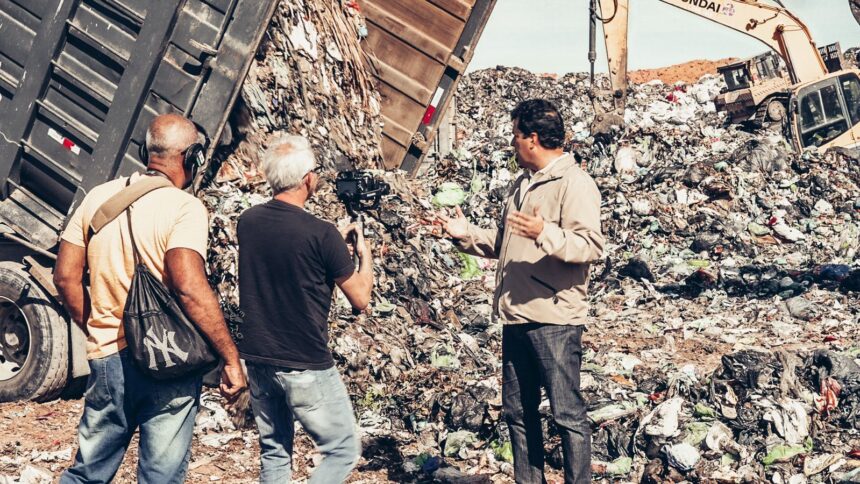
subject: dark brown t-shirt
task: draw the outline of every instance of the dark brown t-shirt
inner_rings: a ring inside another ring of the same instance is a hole
[[[276,200],[246,210],[240,217],[238,224],[240,305],[245,317],[241,330],[243,337],[238,343],[241,356],[248,361],[298,369],[323,370],[335,365],[328,345],[328,319],[335,280],[349,275],[355,270],[353,260],[343,238],[334,225],[317,218],[298,207]]]

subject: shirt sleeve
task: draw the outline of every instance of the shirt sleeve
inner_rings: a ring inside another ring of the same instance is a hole
[[[176,248],[184,248],[193,250],[199,253],[205,261],[207,254],[208,228],[208,213],[205,207],[199,199],[193,199],[184,204],[175,223],[170,230],[166,245],[165,251]]]
[[[74,245],[81,247],[86,247],[86,237],[83,218],[84,218],[84,207],[87,201],[85,197],[79,206],[73,213],[64,231],[61,236],[61,240],[65,241]]]
[[[327,279],[332,280],[340,279],[352,274],[355,270],[355,265],[346,243],[337,229],[331,224],[324,238],[322,253],[326,270]]]

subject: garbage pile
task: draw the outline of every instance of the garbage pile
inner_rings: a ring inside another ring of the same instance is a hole
[[[268,188],[257,168],[264,146],[280,133],[300,134],[311,140],[321,165],[331,171],[377,165],[381,157],[380,144],[381,129],[379,96],[374,87],[360,42],[367,34],[367,27],[357,4],[352,1],[327,2],[316,0],[289,0],[280,2],[243,86],[241,95],[229,121],[232,146],[216,154],[216,166],[221,166],[213,182],[206,185],[201,197],[211,212],[212,252],[208,262],[210,281],[218,290],[225,302],[225,309],[232,320],[239,321],[235,249],[235,219],[242,211],[265,200]]]
[[[666,86],[658,81],[632,86],[625,128],[609,143],[595,141],[588,130],[592,112],[587,76],[573,73],[556,79],[512,67],[473,72],[462,80],[457,97],[458,150],[430,164],[416,180],[394,172],[380,173],[393,189],[378,211],[367,212],[365,222],[375,257],[376,283],[371,310],[354,317],[342,296],[333,307],[331,345],[347,381],[364,438],[363,470],[385,469],[394,481],[482,482],[480,476],[511,474],[512,455],[501,411],[500,326],[490,318],[495,262],[460,254],[433,222],[433,212],[460,206],[472,221],[488,228],[498,224],[501,205],[518,170],[510,148],[510,109],[523,98],[547,97],[559,105],[571,135],[568,147],[597,181],[603,196],[603,229],[609,242],[605,258],[593,268],[591,290],[593,323],[587,332],[583,382],[594,427],[594,472],[609,480],[655,482],[714,479],[723,482],[856,482],[860,444],[856,423],[860,370],[857,365],[860,223],[860,164],[852,151],[795,155],[774,130],[750,132],[726,124],[712,103],[723,82],[710,75],[691,85]],[[378,159],[379,105],[361,61],[362,17],[350,3],[294,0],[283,2],[243,90],[244,103],[232,120],[240,141],[202,197],[212,211],[210,278],[221,294],[236,338],[242,338],[237,289],[235,220],[242,211],[269,198],[270,192],[255,166],[273,132],[286,131],[308,135],[325,167],[370,166]],[[307,210],[342,225],[349,218],[333,192],[333,170]],[[560,467],[560,445],[545,404],[549,465]]]

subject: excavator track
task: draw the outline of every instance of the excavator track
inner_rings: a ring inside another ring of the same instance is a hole
[[[779,97],[772,97],[760,103],[752,120],[752,124],[758,128],[762,128],[767,127],[773,124],[781,125],[785,119],[787,110],[786,106],[787,100]]]

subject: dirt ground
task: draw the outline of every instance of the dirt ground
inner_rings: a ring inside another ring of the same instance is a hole
[[[27,465],[43,469],[56,477],[72,462],[76,448],[76,428],[82,411],[83,399],[67,399],[44,403],[24,402],[0,404],[0,481],[3,475],[17,477]],[[259,446],[256,433],[251,424],[246,430],[215,433],[196,432],[192,446],[192,457],[187,478],[188,483],[220,482],[231,483],[255,482],[259,476]],[[663,348],[671,344],[675,350],[672,360],[694,363],[704,371],[718,367],[720,355],[729,349],[726,345],[703,338],[669,341],[665,336],[611,339],[601,334],[600,328],[595,328],[586,335],[585,346],[604,351],[608,348],[633,354],[650,349]],[[433,437],[420,435],[394,439],[365,437],[363,442],[364,454],[349,482],[363,483],[405,482],[402,476],[402,463],[418,454],[417,443]],[[296,441],[294,478],[301,482],[313,468],[317,455],[309,438],[300,431]],[[114,482],[123,483],[136,482],[137,438],[135,436]],[[483,476],[478,482],[509,483],[514,482],[509,476],[499,472],[491,474],[480,468],[460,470]],[[550,482],[562,482],[560,474],[547,466]],[[217,434],[221,438],[216,443],[209,440]],[[449,463],[457,466],[456,459]]]
[[[82,398],[41,403],[25,402],[0,404],[0,482],[4,474],[16,478],[26,465],[38,467],[58,476],[72,463],[76,449],[76,431],[83,405]],[[259,448],[256,431],[250,428],[240,432],[224,432],[223,436],[234,437],[227,442],[214,446],[204,444],[201,440],[202,435],[196,434],[192,446],[192,456],[186,482],[191,483],[217,482],[234,483],[255,482],[259,476]],[[294,480],[302,481],[307,475],[317,457],[307,436],[300,432],[296,441]],[[135,435],[114,482],[121,483],[136,483],[137,439]],[[369,470],[374,462],[362,459],[350,482],[357,483],[386,482],[397,482],[388,479],[387,470]]]
[[[670,66],[652,69],[646,69],[633,71],[629,73],[630,82],[639,83],[643,83],[658,79],[667,84],[673,84],[677,82],[691,83],[695,82],[705,74],[716,74],[718,67],[728,64],[737,60],[736,58],[727,58],[718,60],[694,60],[683,63]]]

